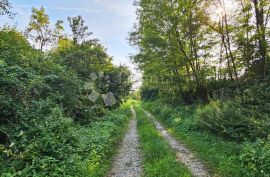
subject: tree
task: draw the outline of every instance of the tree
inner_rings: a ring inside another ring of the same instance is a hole
[[[56,41],[60,41],[59,40],[64,38],[65,36],[63,33],[65,29],[64,30],[63,22],[64,24],[63,20],[58,20],[55,24],[55,28],[53,34],[54,37]]]
[[[172,82],[170,84],[171,91],[168,91],[160,81],[154,84],[145,79],[143,83],[144,90],[156,89],[161,93],[169,94],[179,98],[200,98],[203,100],[208,100],[208,90],[223,89],[224,86],[234,88],[239,88],[246,78],[254,81],[253,75],[266,77],[269,66],[269,33],[270,5],[269,0],[229,0],[233,7],[229,6],[226,0],[214,0],[212,1],[200,0],[171,1],[167,0],[157,3],[153,0],[141,0],[135,3],[138,7],[138,24],[136,24],[134,31],[130,33],[130,42],[139,48],[139,52],[131,58],[139,65],[146,79],[153,76],[160,78],[173,77]]]
[[[90,36],[93,33],[89,32],[88,31],[88,26],[85,26],[85,22],[81,16],[76,16],[78,17],[68,17],[69,24],[72,32],[72,37],[75,44],[77,45],[81,42],[85,41],[89,35]]]
[[[171,73],[175,79],[175,88],[177,88],[176,95],[184,96],[185,92],[196,92],[199,97],[206,101],[208,100],[208,94],[205,85],[206,72],[208,65],[205,61],[210,54],[209,52],[211,48],[211,40],[209,40],[209,29],[204,26],[200,21],[203,18],[205,18],[204,13],[206,6],[202,0],[194,1],[195,0],[169,2],[165,1],[158,4],[151,0],[143,0],[138,3],[140,7],[138,11],[139,17],[139,23],[135,31],[131,33],[130,39],[132,43],[139,46],[141,52],[133,58],[141,65],[143,70],[149,72],[144,72],[144,74],[148,73],[151,75],[155,74],[158,77],[170,77]],[[157,87],[161,88],[159,81]],[[149,73],[150,69],[152,72]]]
[[[7,0],[0,0],[0,16],[5,15],[7,15],[11,18],[13,18],[15,15],[11,10],[12,7],[10,2]]]
[[[0,58],[4,60],[5,60],[6,63],[10,65],[23,64],[27,63],[34,54],[33,50],[30,44],[28,43],[26,38],[22,34],[22,33],[13,28],[4,28],[0,30]]]
[[[269,47],[267,43],[266,36],[266,29],[268,24],[270,12],[270,4],[268,0],[252,0],[254,7],[256,23],[257,36],[259,52],[260,56],[260,63],[261,67],[260,68],[263,79],[265,76],[269,58],[268,51],[267,51]]]
[[[52,32],[49,26],[50,24],[49,20],[49,16],[46,14],[44,6],[39,9],[35,8],[32,9],[32,13],[29,24],[26,30],[26,32],[30,39],[33,39],[33,42],[38,44],[39,48],[41,52],[43,51],[45,46],[52,41]]]
[[[236,19],[240,27],[238,33],[235,33],[237,47],[240,55],[242,59],[242,62],[247,70],[250,70],[251,67],[253,62],[256,57],[255,55],[256,51],[255,49],[256,47],[256,41],[254,37],[254,31],[255,27],[252,23],[252,19],[253,15],[252,10],[252,5],[250,1],[248,0],[240,0],[239,14],[238,12]]]

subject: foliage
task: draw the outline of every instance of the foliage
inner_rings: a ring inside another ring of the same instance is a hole
[[[2,176],[104,176],[109,166],[109,160],[115,150],[114,146],[121,135],[128,117],[127,107],[117,109],[125,99],[131,89],[130,72],[125,66],[114,66],[104,47],[96,40],[85,39],[85,41],[75,44],[69,39],[64,36],[63,20],[57,21],[54,31],[50,26],[49,19],[44,8],[38,9],[33,8],[33,13],[31,17],[28,29],[38,44],[40,50],[34,49],[30,44],[32,39],[13,28],[6,27],[0,29],[0,172]],[[111,93],[115,98],[115,105],[106,105],[101,94]],[[99,93],[96,100],[91,99],[90,95],[95,91]],[[57,40],[57,46],[52,46],[51,41]]]
[[[204,163],[210,171],[212,175],[216,174],[220,176],[233,177],[240,177],[243,175],[239,172],[241,168],[238,161],[239,150],[241,149],[241,144],[223,139],[218,136],[203,130],[199,128],[199,126],[197,123],[195,114],[196,106],[180,106],[174,107],[164,104],[158,100],[154,102],[150,102],[142,103],[142,106],[153,112],[157,119],[159,119],[165,126],[178,140],[182,142],[198,156]]]
[[[249,177],[256,176],[263,176],[268,177],[270,173],[270,143],[269,138],[266,140],[259,139],[254,143],[245,143],[242,151],[240,157],[240,161],[242,172],[244,175]]]
[[[11,11],[12,5],[11,7],[11,3],[7,0],[0,0],[0,16],[4,15],[8,15],[10,18],[13,18],[15,14]]]
[[[246,114],[248,111],[238,103],[236,102],[229,101],[221,103],[212,101],[210,104],[198,109],[197,110],[198,123],[202,128],[206,128],[218,134],[218,135],[239,140],[242,140],[246,138],[250,138],[254,139],[259,137],[263,137],[267,136],[269,128],[265,121],[261,119],[255,118],[250,115]]]
[[[38,43],[40,51],[43,51],[43,49],[47,44],[51,42],[52,38],[52,32],[50,28],[49,27],[50,22],[49,21],[49,17],[45,12],[45,8],[43,7],[39,8],[41,9],[34,8],[32,9],[32,13],[28,27],[26,31],[29,38],[32,38],[34,43]]]
[[[72,32],[73,43],[74,42],[75,44],[79,44],[77,43],[87,40],[85,39],[93,33],[89,32],[88,31],[88,27],[84,25],[85,21],[83,20],[82,16],[78,16],[76,17],[72,17],[74,18],[68,17],[69,24]]]
[[[141,95],[142,99],[146,101],[149,100],[155,100],[157,98],[158,94],[158,90],[156,89],[145,88],[141,88]]]
[[[16,31],[16,29],[5,27],[1,29],[0,34],[0,59],[6,61],[4,62],[11,65],[14,64],[27,65],[31,56],[35,55],[34,49],[33,49],[27,41],[26,37],[21,34],[20,32]]]
[[[130,34],[130,44],[139,48],[139,52],[132,57],[133,61],[138,64],[139,68],[143,71],[143,87],[142,94],[147,90],[155,89],[159,91],[157,96],[170,98],[175,102],[184,102],[189,104],[198,101],[209,102],[211,97],[214,98],[214,92],[224,89],[226,95],[231,95],[236,89],[241,89],[241,85],[250,86],[248,80],[252,80],[252,85],[258,81],[261,83],[269,74],[269,39],[269,10],[270,4],[268,0],[253,1],[243,0],[231,0],[228,2],[218,0],[208,1],[203,0],[169,1],[164,1],[157,3],[152,0],[141,0],[134,2],[137,7],[138,22]],[[228,8],[229,5],[235,8]]]
[[[107,114],[96,122],[90,125],[84,127],[79,125],[74,124],[73,119],[64,116],[63,110],[52,105],[49,101],[43,102],[45,101],[36,103],[35,107],[27,112],[25,119],[32,123],[22,125],[16,128],[10,135],[12,141],[8,147],[2,146],[0,159],[1,165],[0,170],[3,176],[7,175],[18,176],[57,176],[61,175],[68,176],[103,176],[108,168],[109,157],[111,157],[114,150],[112,147],[118,138],[120,138],[123,130],[123,126],[128,119],[127,113],[127,109],[118,110]],[[45,111],[48,116],[43,116]],[[38,119],[34,117],[40,117]]]

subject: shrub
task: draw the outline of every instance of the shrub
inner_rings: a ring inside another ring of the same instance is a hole
[[[245,115],[245,108],[240,105],[240,103],[236,102],[229,101],[222,103],[218,101],[213,101],[209,104],[201,107],[197,109],[196,114],[197,119],[198,123],[201,128],[205,128],[218,134],[221,136],[238,140],[242,140],[248,138],[254,139],[258,137],[263,137],[267,136],[267,124],[264,124],[264,121],[260,120],[249,115]]]
[[[244,176],[251,177],[260,176],[269,177],[270,175],[270,136],[267,140],[263,140],[261,139],[257,141],[254,143],[245,143],[245,144],[240,156],[240,162],[243,175]]]
[[[49,100],[34,102],[31,108],[26,112],[25,117],[21,118],[22,123],[17,126],[15,130],[5,129],[9,133],[9,137],[12,142],[7,146],[0,145],[0,170],[3,176],[91,176],[104,176],[109,166],[109,161],[111,156],[115,149],[112,147],[120,136],[125,124],[128,119],[128,113],[126,109],[121,109],[107,113],[94,122],[84,126],[75,123],[72,118],[66,117],[62,109]]]

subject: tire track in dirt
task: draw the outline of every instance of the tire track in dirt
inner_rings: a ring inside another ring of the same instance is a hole
[[[156,128],[167,142],[168,142],[172,149],[176,152],[177,160],[188,167],[192,174],[197,177],[210,177],[210,176],[205,167],[196,157],[193,153],[186,148],[184,146],[181,142],[178,141],[168,133],[168,131],[162,126],[160,122],[158,122],[156,118],[149,112],[145,110],[143,110],[146,115],[152,120]]]

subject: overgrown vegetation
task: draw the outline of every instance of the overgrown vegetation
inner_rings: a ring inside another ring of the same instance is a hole
[[[143,172],[143,176],[150,177],[190,177],[191,175],[190,171],[183,165],[176,161],[176,155],[165,141],[159,134],[155,128],[153,124],[147,117],[140,108],[137,108],[138,128],[139,136],[144,157],[143,158],[143,165],[144,167]]]
[[[72,40],[65,32],[63,25],[64,21],[60,20],[52,28],[49,17],[44,8],[39,9],[33,8],[32,15],[26,33],[10,27],[5,26],[0,29],[0,172],[1,176],[103,176],[107,172],[109,159],[114,150],[113,146],[123,130],[129,114],[127,108],[115,109],[119,107],[129,93],[131,86],[129,69],[123,66],[113,66],[111,57],[106,53],[106,49],[101,45],[97,39],[91,39],[90,33],[84,23],[82,17],[68,17],[72,31]],[[10,3],[0,3],[0,15],[9,14]]]
[[[240,176],[267,176],[269,172],[268,166],[270,165],[269,152],[269,139],[261,139],[255,140],[260,136],[264,137],[270,130],[265,128],[269,125],[262,125],[261,129],[257,126],[256,122],[244,122],[248,118],[237,111],[243,110],[236,107],[223,109],[217,102],[212,102],[208,105],[193,106],[189,105],[178,106],[174,108],[170,105],[156,101],[154,102],[143,103],[143,106],[154,113],[164,124],[170,131],[171,133],[182,141],[191,149],[206,163],[212,174],[218,174],[222,176]],[[224,106],[230,106],[235,104],[226,102]],[[253,135],[253,138],[249,137],[249,141],[245,142],[249,135]],[[247,126],[246,129],[239,130],[242,126]],[[238,116],[243,118],[243,122],[239,121],[241,120]],[[209,123],[212,119],[213,122]]]
[[[244,174],[249,177],[256,176],[269,176],[270,174],[269,162],[270,160],[270,146],[269,137],[267,140],[263,140],[259,139],[254,143],[245,143],[241,155],[240,154],[241,169],[243,173]]]
[[[141,96],[143,100],[148,101],[156,100],[162,103],[154,110],[169,127],[174,129],[177,135],[197,151],[200,156],[224,176],[237,176],[242,171],[242,176],[269,176],[268,168],[261,163],[270,165],[268,150],[259,151],[267,148],[270,124],[269,108],[270,70],[270,28],[269,24],[270,8],[270,0],[214,0],[210,1],[202,0],[163,1],[157,3],[152,0],[140,0],[135,3],[138,8],[138,22],[130,35],[130,44],[139,48],[139,52],[131,58],[143,72],[143,82],[141,90]],[[231,147],[226,141],[236,142],[240,144],[245,143],[242,154],[241,169],[237,163],[230,161],[230,157],[239,157],[238,150],[234,151],[235,142]],[[213,151],[210,156],[206,156],[206,147]],[[189,109],[190,113],[182,115],[183,109]],[[216,149],[219,145],[224,148],[219,153]],[[226,148],[232,150],[228,155]],[[183,136],[179,133],[186,129]],[[202,140],[207,141],[209,145],[203,143]],[[169,108],[163,105],[169,104]],[[170,107],[176,107],[176,111]],[[196,143],[189,141],[193,139]],[[262,158],[258,158],[260,154]]]
[[[107,172],[110,166],[110,160],[115,150],[115,147],[123,132],[126,124],[129,119],[129,107],[124,107],[120,109],[109,113],[99,118],[99,120],[85,126],[77,125],[71,118],[65,117],[63,112],[58,108],[50,108],[52,109],[48,116],[29,120],[28,127],[24,127],[21,125],[17,125],[18,132],[11,132],[15,134],[9,134],[11,142],[8,146],[0,146],[1,153],[0,164],[1,162],[0,170],[2,176],[104,176]]]
[[[194,151],[206,163],[213,174],[217,173],[222,176],[266,176],[270,175],[270,151],[269,147],[270,123],[270,0],[177,0],[171,1],[139,0],[134,3],[138,8],[138,22],[129,37],[131,45],[137,46],[138,52],[131,58],[143,72],[143,81],[140,93],[143,101],[157,101],[143,105],[150,109],[170,129],[172,133]],[[103,176],[107,171],[110,157],[114,151],[112,147],[120,136],[128,116],[127,107],[119,108],[131,90],[130,71],[124,66],[113,66],[112,59],[98,40],[93,38],[91,32],[81,16],[67,18],[71,33],[67,33],[64,27],[65,20],[57,20],[52,24],[45,8],[32,8],[32,14],[24,32],[8,26],[0,27],[0,171],[2,176]],[[144,154],[145,176],[168,176],[191,175],[175,161],[174,155],[139,108],[139,131]],[[13,19],[15,14],[8,0],[0,0],[0,16],[6,15]],[[135,93],[133,97],[139,97]]]
[[[162,104],[158,102],[154,102],[152,103],[143,103],[143,106],[155,114],[156,117],[169,129],[172,134],[197,154],[199,158],[204,161],[206,165],[212,174],[218,174],[222,176],[229,176],[233,177],[240,176],[240,168],[237,157],[239,150],[241,146],[236,143],[237,142],[227,141],[212,134],[207,131],[203,131],[199,128],[200,124],[196,120],[196,112],[195,114],[196,107],[187,106],[183,106],[172,108],[171,106]]]

